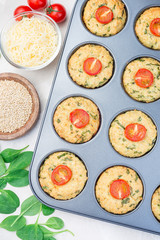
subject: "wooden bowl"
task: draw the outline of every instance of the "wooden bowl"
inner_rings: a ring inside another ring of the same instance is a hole
[[[32,98],[32,112],[28,120],[25,125],[18,129],[17,129],[10,133],[5,133],[0,131],[0,140],[8,140],[15,139],[21,136],[22,136],[32,128],[38,118],[39,114],[40,103],[39,102],[39,97],[35,88],[34,87],[27,79],[20,75],[12,73],[1,73],[0,76],[0,81],[3,80],[13,80],[21,84],[27,89],[30,94]]]

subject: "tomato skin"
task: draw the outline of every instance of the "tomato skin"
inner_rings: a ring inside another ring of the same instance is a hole
[[[85,110],[81,109],[77,109],[73,110],[70,114],[70,120],[75,127],[79,128],[83,128],[89,123],[89,119],[90,119],[89,115]]]
[[[144,139],[146,134],[147,130],[142,124],[137,123],[134,123],[127,125],[125,129],[125,132],[124,133],[126,138],[131,141],[136,142],[138,142]]]
[[[48,0],[27,0],[28,4],[32,9],[37,10],[41,10],[45,8],[46,7],[47,7]]]
[[[153,19],[150,25],[150,30],[152,34],[158,37],[160,37],[160,18],[157,18]]]
[[[110,194],[111,194],[113,198],[118,199],[123,199],[129,196],[130,194],[130,187],[127,181],[126,181],[122,179],[118,179],[114,181],[113,181],[110,186]]]
[[[101,6],[103,7],[98,8],[95,15],[97,21],[103,24],[106,24],[112,21],[113,17],[113,13],[111,9],[106,6]],[[107,13],[106,15],[104,14]]]
[[[31,11],[33,10],[29,7],[24,5],[20,5],[22,6],[17,7],[14,12],[14,16],[16,16],[18,14],[30,11]],[[20,16],[16,18],[16,21],[21,21],[23,17],[21,16]],[[34,15],[31,14],[27,14],[27,17],[30,18]]]
[[[50,17],[56,22],[58,23],[63,22],[66,18],[66,10],[64,6],[60,4],[53,4],[49,6],[46,10],[46,14]]]
[[[60,165],[56,167],[53,171],[51,175],[51,179],[54,184],[60,186],[65,184],[69,182],[72,176],[72,172],[70,168],[65,165]]]
[[[89,58],[87,58],[84,62],[83,66],[83,70],[89,75],[94,76],[92,75],[96,75],[101,72],[102,66],[102,65],[101,61],[93,57]],[[93,68],[92,69],[92,64],[94,64]]]
[[[153,84],[154,80],[154,76],[151,71],[147,70],[149,69],[142,68],[138,70],[135,76],[135,82],[139,87],[143,88],[147,88],[151,86]]]

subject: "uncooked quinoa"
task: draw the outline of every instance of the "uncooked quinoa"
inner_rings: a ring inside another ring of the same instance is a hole
[[[25,125],[29,118],[31,114],[32,110],[32,98],[30,94],[26,88],[21,84],[13,80],[1,80],[0,83],[0,131],[4,133],[10,133],[20,128]]]

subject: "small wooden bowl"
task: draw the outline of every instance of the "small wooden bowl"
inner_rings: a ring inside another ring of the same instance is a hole
[[[32,104],[33,102],[32,108],[32,112],[28,120],[25,125],[18,129],[17,129],[10,133],[5,133],[0,131],[0,140],[10,140],[18,138],[21,136],[22,136],[32,128],[38,118],[39,114],[40,105],[39,101],[39,97],[36,90],[32,84],[25,78],[24,77],[17,74],[11,73],[1,73],[0,76],[0,81],[3,80],[13,80],[21,84],[27,89],[30,94],[32,98]]]

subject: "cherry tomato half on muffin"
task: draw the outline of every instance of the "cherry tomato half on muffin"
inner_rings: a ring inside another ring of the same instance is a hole
[[[135,142],[137,142],[143,140],[146,134],[147,130],[144,126],[138,123],[134,123],[127,125],[125,129],[125,137],[129,140]]]
[[[20,5],[22,6],[17,7],[14,12],[14,16],[16,16],[18,14],[30,11],[31,11],[33,10],[29,7],[24,5]],[[18,18],[17,16],[16,21],[21,21],[23,17],[21,16],[19,17]],[[29,13],[28,13],[27,16],[29,18],[30,18],[34,15]]]
[[[85,110],[81,109],[76,109],[70,113],[70,120],[75,127],[79,128],[83,128],[88,124],[90,119],[89,115]]]
[[[47,5],[48,0],[27,0],[28,4],[32,9],[36,10],[40,10],[44,9]]]
[[[147,69],[143,68],[142,68],[138,70],[135,76],[135,82],[138,86],[142,88],[146,88],[150,87],[153,83],[154,79],[154,77],[152,73],[152,72]]]
[[[105,6],[101,6],[103,7],[98,8],[95,14],[96,20],[101,23],[104,24],[106,24],[112,21],[113,17],[113,13],[111,9]]]
[[[92,76],[93,75],[98,75],[96,74],[100,73],[101,69],[102,69],[102,65],[101,61],[93,57],[89,58],[84,61],[83,68],[84,70],[87,74]]]
[[[58,23],[63,22],[66,18],[66,10],[63,5],[59,4],[53,4],[49,6],[46,10],[46,14],[54,20],[54,21]]]
[[[150,30],[153,35],[160,37],[160,18],[156,18],[154,19],[153,19],[150,25]]]
[[[63,185],[69,182],[72,176],[72,172],[70,168],[65,165],[60,165],[56,167],[53,171],[51,177],[52,182],[55,184],[61,186],[59,185]]]
[[[112,196],[113,197],[117,199],[123,199],[129,196],[130,194],[130,187],[128,183],[124,180],[123,179],[120,179],[113,181],[110,186],[110,193]]]

